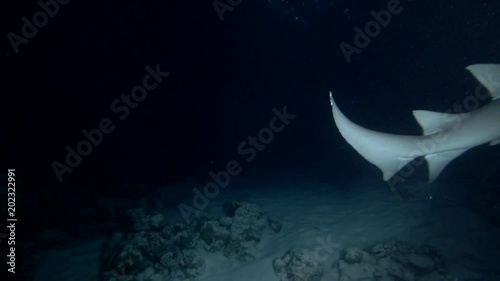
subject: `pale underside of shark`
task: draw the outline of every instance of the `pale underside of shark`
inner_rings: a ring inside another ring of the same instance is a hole
[[[349,120],[338,108],[330,91],[330,100],[335,122],[341,134],[350,145],[367,160],[382,170],[384,180],[388,181],[392,177],[403,167],[418,157],[424,157],[428,163],[429,177],[430,182],[434,181],[449,162],[469,149],[482,144],[496,145],[500,143],[500,81],[500,64],[475,64],[466,68],[488,91],[493,101],[469,113],[443,113],[420,110],[413,111],[414,116],[424,131],[422,136],[416,136],[389,134],[371,130],[362,127]]]

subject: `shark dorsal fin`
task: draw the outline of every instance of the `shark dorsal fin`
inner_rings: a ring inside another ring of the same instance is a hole
[[[496,99],[500,98],[500,64],[477,64],[469,66],[465,68],[470,71],[475,78],[488,90],[492,98],[492,99]]]
[[[468,114],[466,113],[462,114],[458,114],[444,113],[422,110],[414,110],[413,114],[417,121],[420,125],[423,131],[423,135],[429,135],[441,131],[454,125],[459,123],[462,119],[467,118]]]

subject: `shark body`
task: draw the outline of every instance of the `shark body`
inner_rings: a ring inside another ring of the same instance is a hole
[[[423,135],[418,136],[389,134],[367,129],[352,122],[341,112],[334,100],[330,91],[330,99],[334,120],[341,134],[350,145],[368,161],[377,166],[383,173],[383,178],[386,182],[403,167],[417,157],[424,157],[428,164],[430,182],[434,181],[449,162],[469,149],[479,145],[486,144],[495,145],[500,143],[500,82],[493,82],[493,77],[500,78],[500,64],[477,64],[466,67],[474,76],[488,91],[492,101],[480,108],[468,113],[443,113],[420,110],[414,110],[413,114],[423,129]]]

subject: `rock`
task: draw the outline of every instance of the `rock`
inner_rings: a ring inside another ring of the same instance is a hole
[[[192,250],[182,250],[184,251],[169,252],[165,253],[160,259],[160,263],[166,270],[167,268],[170,278],[193,278],[199,276],[204,270],[204,262],[198,253]]]
[[[406,242],[394,240],[378,244],[366,251],[353,247],[344,250],[342,258],[334,263],[334,269],[338,270],[339,278],[340,281],[370,280],[377,281],[434,281],[443,280],[448,273],[444,265],[444,259],[437,249],[425,245],[418,248]]]
[[[149,218],[150,222],[150,226],[152,230],[161,230],[165,225],[165,220],[163,215],[161,214],[157,214]]]
[[[415,253],[415,249],[408,243],[402,241],[396,240],[391,240],[391,241],[380,243],[374,246],[369,252],[377,258],[381,258],[389,256],[393,258],[400,255],[404,256],[411,253]]]
[[[218,221],[220,225],[224,227],[228,227],[233,223],[233,219],[230,217],[220,217]]]
[[[280,281],[320,281],[323,275],[323,273],[318,262],[314,257],[314,253],[306,249],[295,248],[287,251],[281,259],[275,259],[273,262],[273,267],[275,274],[279,277]]]
[[[217,221],[209,221],[205,222],[201,229],[200,234],[200,239],[204,241],[206,245],[205,249],[209,252],[215,252],[223,250],[230,238],[230,232],[227,226],[223,226]]]
[[[196,210],[190,211],[185,217],[187,222],[170,225],[165,225],[165,218],[161,213],[150,216],[141,208],[129,210],[128,213],[133,223],[133,232],[114,235],[103,250],[102,256],[104,260],[101,265],[100,280],[105,281],[114,281],[118,278],[129,278],[123,281],[194,280],[204,272],[204,263],[199,251],[220,252],[229,257],[234,257],[242,261],[247,261],[255,258],[258,244],[266,227],[270,227],[268,218],[263,209],[254,204],[244,202],[240,203],[234,202],[228,206],[233,215],[214,219],[210,214]],[[301,259],[305,261],[304,257],[298,255],[294,257],[295,262]],[[276,230],[280,224],[275,221]],[[316,279],[303,279],[309,281],[316,281]],[[116,273],[125,273],[125,277]],[[308,273],[313,277],[313,273]]]
[[[137,279],[140,280],[151,280],[155,278],[156,271],[153,266],[149,266],[151,267],[148,267],[143,271],[138,274],[137,275]]]
[[[150,229],[150,225],[145,212],[142,208],[136,208],[134,209],[130,209],[127,213],[131,220],[133,225],[133,230],[136,231],[143,231],[148,230]]]
[[[227,216],[232,217],[235,215],[236,210],[242,206],[242,203],[236,202],[237,201],[232,201],[232,202],[224,204],[223,206],[223,210]]]
[[[415,281],[415,277],[413,273],[407,268],[403,265],[390,258],[383,258],[376,262],[378,268],[384,270],[379,270],[379,274],[383,273],[384,278],[388,279],[391,278],[394,280],[403,281]]]
[[[124,272],[129,280],[154,280],[193,279],[204,271],[204,260],[192,249],[196,243],[197,239],[186,224],[178,224],[166,227],[160,231],[149,230],[131,233],[127,235],[115,235],[112,241],[109,242],[103,252],[103,257],[106,257],[107,262],[102,264],[101,279],[104,281],[116,281],[117,273]],[[120,278],[124,276],[119,275]]]
[[[374,258],[370,256],[370,255],[359,248],[355,247],[351,248],[348,248],[344,250],[344,260],[349,264],[359,263],[363,262],[374,263]]]
[[[340,275],[339,281],[352,281],[356,280],[371,281],[375,281],[374,276],[376,269],[372,264],[366,263],[349,264],[342,260],[337,263],[339,273],[339,277]]]
[[[412,254],[408,257],[408,261],[411,266],[412,266],[420,273],[426,274],[432,272],[436,267],[434,262],[432,258],[428,256],[420,255],[416,254]]]
[[[198,237],[199,239],[199,234],[193,231],[188,225],[182,223],[178,223],[172,226],[168,226],[163,229],[162,233],[165,238],[172,241],[173,244],[180,248],[192,249],[197,245]]]
[[[260,232],[266,227],[267,223],[265,212],[259,207],[257,205],[249,203],[242,203],[241,207],[237,209],[233,218],[233,222],[231,226],[232,234],[236,235],[240,235],[246,230],[251,229],[257,232]]]
[[[101,256],[101,267],[106,268],[112,267],[114,262],[115,264],[117,255],[119,254],[121,249],[124,245],[126,240],[126,234],[118,232],[111,235],[107,238],[103,246],[103,250]]]
[[[206,212],[197,210],[188,213],[185,219],[186,219],[186,223],[193,231],[198,232],[202,226],[206,221],[214,220],[213,216]]]
[[[276,233],[280,232],[282,228],[282,223],[276,219],[272,218],[273,217],[268,217],[268,223],[270,228]]]
[[[267,218],[264,211],[261,208],[254,204],[243,202],[235,212],[232,223],[229,229],[230,233],[230,240],[228,245],[224,249],[224,254],[227,256],[234,256],[243,261],[254,259],[253,251],[255,247],[260,241],[263,231],[267,225]]]

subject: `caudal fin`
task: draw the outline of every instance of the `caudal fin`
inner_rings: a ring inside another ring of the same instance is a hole
[[[411,156],[405,152],[416,143],[412,141],[412,136],[403,136],[383,133],[367,129],[356,124],[348,119],[339,109],[334,100],[330,91],[330,101],[335,122],[341,134],[350,145],[369,162],[377,166],[383,173],[384,180],[387,181],[404,166],[420,155],[416,154]]]

